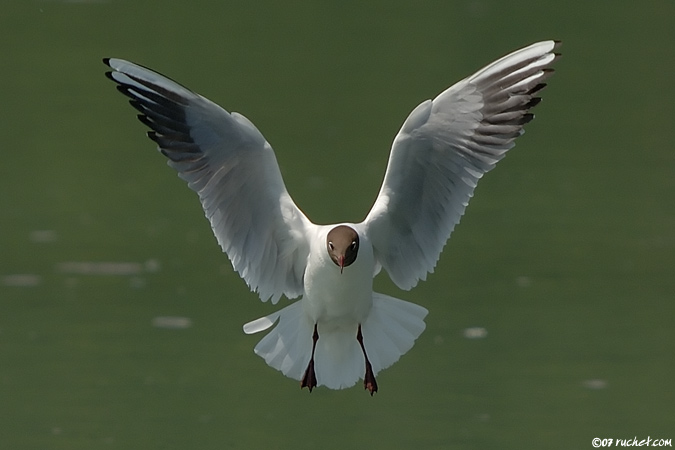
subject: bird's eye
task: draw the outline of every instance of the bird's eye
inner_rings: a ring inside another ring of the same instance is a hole
[[[350,248],[353,250],[356,248],[356,241],[352,241]]]
[[[329,249],[332,251],[334,250],[334,246],[332,242],[329,241],[328,244]]]

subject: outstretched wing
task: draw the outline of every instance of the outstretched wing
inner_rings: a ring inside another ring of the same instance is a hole
[[[168,162],[198,195],[219,244],[229,257],[234,268],[263,301],[270,299],[275,304],[283,293],[291,299],[303,293],[303,276],[309,249],[305,230],[313,225],[296,206],[286,190],[273,150],[262,135],[250,121],[240,114],[227,112],[216,104],[156,72],[120,59],[104,59],[105,63],[113,70],[105,74],[118,84],[118,90],[130,98],[131,105],[141,112],[139,119],[153,130],[147,135],[157,143],[161,152],[168,158]]]
[[[560,44],[555,41],[543,41],[516,51],[494,62],[444,91],[433,100],[427,100],[412,111],[394,140],[383,184],[374,205],[363,223],[373,244],[376,258],[400,288],[410,289],[432,271],[448,238],[463,214],[478,180],[487,172],[515,145],[514,140],[523,133],[523,126],[534,117],[529,111],[541,100],[535,95],[545,86],[544,81],[554,72],[549,67],[558,56],[554,51]]]

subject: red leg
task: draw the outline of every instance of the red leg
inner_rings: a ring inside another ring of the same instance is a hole
[[[369,390],[371,397],[378,389],[377,383],[373,373],[371,364],[368,358],[363,342],[363,338],[361,329],[361,325],[359,323],[357,335],[357,340],[361,347],[365,360],[365,366],[366,370],[364,378],[364,388]]]
[[[316,344],[319,338],[317,330],[317,326],[315,323],[312,337],[313,341],[313,344],[311,356],[308,366],[301,382],[301,388],[308,387],[310,394],[313,388],[317,386],[317,382],[314,367],[314,356],[315,352]]]

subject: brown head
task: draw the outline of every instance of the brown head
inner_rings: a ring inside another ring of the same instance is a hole
[[[345,266],[349,266],[356,260],[359,247],[359,236],[353,228],[343,225],[339,225],[330,230],[327,236],[327,251],[333,262],[340,267],[341,274]]]

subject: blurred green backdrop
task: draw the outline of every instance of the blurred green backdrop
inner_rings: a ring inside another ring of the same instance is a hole
[[[99,0],[22,0],[5,3],[0,20],[2,39],[0,137],[0,449],[222,449],[287,448],[454,449],[591,448],[591,438],[675,438],[675,303],[675,86],[675,3],[671,0],[567,2],[478,0],[422,2],[243,2]],[[416,105],[505,53],[549,37],[563,40],[562,55],[534,120],[509,156],[481,182],[466,215],[446,247],[434,275],[411,292],[400,292],[381,274],[376,289],[428,307],[427,329],[410,352],[379,376],[380,390],[373,399],[358,386],[344,391],[315,390],[310,396],[251,352],[261,335],[245,336],[241,324],[277,309],[258,301],[234,272],[217,245],[195,195],[164,164],[129,106],[104,76],[103,56],[121,57],[155,68],[255,123],[275,149],[290,193],[314,222],[361,221],[375,197],[385,170],[390,143],[405,117]],[[336,159],[354,161],[351,180],[327,167]]]

